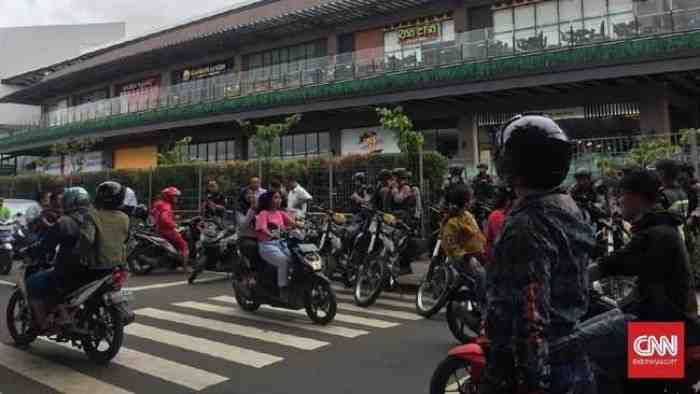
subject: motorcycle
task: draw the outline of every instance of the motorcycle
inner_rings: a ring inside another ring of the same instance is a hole
[[[357,278],[357,268],[360,262],[364,259],[366,247],[362,244],[367,242],[366,233],[369,221],[366,212],[359,214],[360,220],[352,224],[347,224],[346,215],[328,212],[321,228],[321,236],[319,242],[319,250],[325,262],[325,273],[329,278],[342,281],[345,286],[349,288],[353,286]]]
[[[439,364],[432,376],[430,384],[430,394],[454,392],[459,393],[478,393],[479,385],[483,371],[486,366],[486,354],[488,350],[475,342],[476,336],[468,342],[450,350],[447,357]],[[603,294],[598,284],[593,283],[593,289],[589,293],[589,308],[582,321],[588,320],[593,317],[611,310],[617,307],[617,302]],[[697,367],[700,367],[700,346],[695,349]],[[565,350],[566,346],[560,346],[556,351]],[[615,390],[605,390],[599,392],[619,392]],[[692,348],[685,351],[691,351]]]
[[[432,235],[434,241],[430,263],[427,271],[425,275],[421,280],[416,295],[415,303],[417,313],[424,317],[429,318],[438,313],[449,300],[450,290],[452,288],[455,275],[453,270],[447,265],[447,258],[441,247],[442,243],[440,236],[441,229],[437,229]],[[442,213],[438,209],[431,207],[431,211],[438,213]]]
[[[193,284],[199,274],[205,270],[226,273],[231,273],[234,262],[240,258],[237,245],[238,241],[238,237],[235,225],[231,225],[221,229],[217,222],[206,221],[203,226],[199,240],[196,245],[195,260],[194,270],[188,280],[189,284]]]
[[[427,247],[425,240],[416,238],[415,231],[404,222],[399,220],[394,215],[377,211],[370,223],[368,230],[370,237],[369,245],[366,250],[366,257],[359,266],[354,292],[354,299],[357,306],[367,307],[373,305],[384,288],[393,289],[398,286],[398,277],[402,275],[401,266],[409,266]]]
[[[17,221],[15,220],[2,220],[0,223],[0,275],[8,275],[11,271],[13,263],[13,245],[15,238],[14,236],[16,231]]]
[[[71,343],[71,345],[84,351],[89,359],[98,364],[103,365],[108,363],[119,353],[124,337],[124,327],[135,320],[135,314],[129,309],[128,302],[134,299],[132,293],[123,287],[128,277],[127,271],[121,268],[72,292],[63,298],[59,307],[65,308],[72,321],[66,325],[57,324],[55,311],[49,314],[49,328],[44,331],[39,330],[36,326],[28,298],[26,283],[32,275],[50,268],[48,264],[27,258],[17,271],[17,284],[8,302],[6,312],[6,321],[9,333],[17,346],[29,346],[39,335],[59,343]]]
[[[599,255],[608,255],[621,248],[630,240],[631,236],[626,224],[618,213],[607,217],[598,217],[596,221],[596,239]],[[631,293],[636,285],[636,280],[633,278],[618,276],[605,278],[600,280],[600,284],[605,294],[619,302]]]
[[[233,277],[233,287],[238,305],[245,311],[254,312],[263,304],[286,309],[297,310],[305,308],[307,315],[315,324],[326,325],[334,319],[337,308],[336,296],[331,286],[330,280],[323,274],[323,263],[315,244],[304,243],[304,235],[301,231],[295,230],[281,237],[285,240],[291,253],[292,260],[290,264],[289,301],[284,300],[280,297],[277,282],[277,268],[263,261],[257,251],[257,247],[241,251],[242,258],[234,262]]]
[[[172,243],[159,234],[155,233],[148,225],[137,225],[130,233],[127,243],[127,263],[130,271],[135,274],[142,275],[146,275],[150,273],[155,269],[165,267],[172,270],[183,264],[183,258],[179,252]],[[190,250],[190,256],[194,256],[196,252],[195,244],[192,240],[199,237],[203,224],[201,219],[195,218],[196,219],[181,222],[177,230],[186,241],[187,239]]]

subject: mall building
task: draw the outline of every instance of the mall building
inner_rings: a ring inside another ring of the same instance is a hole
[[[426,147],[467,165],[491,161],[495,130],[515,112],[540,110],[559,120],[575,139],[675,132],[683,128],[700,126],[700,0],[262,0],[170,28],[97,49],[60,63],[3,78],[2,83],[17,88],[0,99],[2,103],[41,105],[42,113],[28,125],[18,127],[0,139],[0,153],[19,157],[45,155],[53,143],[73,138],[99,137],[101,142],[90,155],[88,169],[149,167],[156,164],[157,153],[187,135],[194,139],[188,149],[191,158],[212,162],[256,158],[249,130],[240,126],[242,120],[257,124],[276,122],[291,114],[302,114],[301,122],[279,141],[279,156],[289,157],[398,151],[393,135],[379,127],[376,107],[401,105],[426,137]],[[44,171],[65,172],[66,158],[52,158]]]

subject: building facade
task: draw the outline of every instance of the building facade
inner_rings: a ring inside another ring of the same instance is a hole
[[[87,136],[102,138],[92,158],[106,168],[139,168],[155,165],[158,152],[185,136],[194,138],[187,151],[191,158],[212,162],[256,158],[249,131],[241,126],[242,121],[261,123],[276,121],[289,114],[302,113],[302,121],[278,142],[280,157],[398,151],[393,135],[379,127],[375,107],[401,105],[426,137],[426,146],[468,166],[491,160],[495,130],[514,113],[525,111],[541,111],[560,121],[574,138],[633,135],[640,133],[669,133],[700,124],[700,3],[696,0],[291,0],[264,0],[196,21],[87,53],[59,64],[4,78],[3,83],[18,89],[1,98],[0,102],[40,105],[42,110],[33,127],[17,129],[0,141],[0,152],[19,156],[43,154],[53,142]]]

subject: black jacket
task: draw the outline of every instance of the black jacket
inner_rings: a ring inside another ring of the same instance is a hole
[[[621,306],[624,311],[638,316],[642,320],[677,320],[687,317],[696,319],[698,312],[694,281],[687,251],[678,227],[683,223],[682,218],[659,208],[644,215],[633,227],[633,236],[629,243],[623,248],[604,258],[600,264],[602,276],[616,275],[637,276],[637,287],[632,296],[625,300]]]

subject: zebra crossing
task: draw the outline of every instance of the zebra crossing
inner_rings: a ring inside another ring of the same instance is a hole
[[[68,393],[123,393],[140,392],[164,383],[179,388],[180,392],[198,392],[222,384],[240,375],[239,369],[261,369],[284,365],[286,359],[316,351],[331,350],[334,344],[360,340],[364,337],[421,320],[415,313],[410,296],[387,295],[379,300],[376,306],[366,309],[353,305],[350,290],[336,288],[339,303],[335,321],[326,326],[315,325],[308,318],[303,310],[293,311],[264,306],[254,313],[245,312],[237,306],[236,299],[229,295],[212,295],[196,301],[177,301],[158,307],[136,308],[137,321],[125,328],[125,342],[110,368],[104,369],[85,362],[80,362],[81,368],[75,368],[72,363],[84,359],[83,353],[67,344],[60,344],[39,339],[26,351],[7,344],[0,344],[0,371],[4,368],[52,391]],[[125,381],[112,369],[127,370],[129,374],[139,377],[148,387],[141,388],[133,381]],[[67,356],[57,359],[51,355],[61,351]]]

